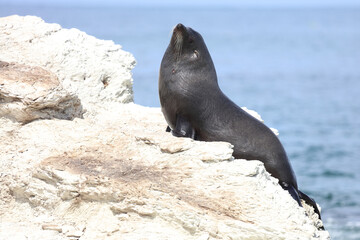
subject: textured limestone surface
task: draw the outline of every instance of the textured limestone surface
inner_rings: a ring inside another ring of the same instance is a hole
[[[111,41],[100,40],[77,29],[63,29],[60,25],[45,23],[41,18],[33,16],[27,16],[23,17],[14,15],[8,17],[0,18],[0,61],[21,63],[27,65],[40,67],[53,73],[57,76],[62,85],[65,90],[78,96],[84,108],[89,110],[93,104],[104,104],[109,101],[122,102],[132,102],[133,98],[131,69],[135,66],[135,60],[133,56]]]
[[[71,121],[58,119],[36,121],[23,125],[1,118],[0,138],[6,140],[0,142],[1,195],[0,202],[0,212],[1,220],[0,239],[36,238],[43,235],[50,239],[143,239],[209,239],[328,239],[328,232],[316,230],[321,223],[310,208],[299,208],[296,203],[265,170],[261,161],[232,160],[232,145],[222,142],[207,143],[184,138],[175,138],[169,133],[165,132],[166,124],[159,109],[147,108],[133,104],[114,104],[107,110],[99,109],[94,117],[81,119],[77,118]]]
[[[82,117],[83,111],[80,101],[77,96],[69,93],[63,89],[56,75],[39,67],[31,67],[23,64],[0,62],[0,117],[8,118],[14,121],[25,123],[38,119],[46,119],[57,118],[70,120],[76,117]]]
[[[60,239],[195,239],[199,240],[222,239],[329,239],[329,232],[317,230],[322,224],[310,206],[300,208],[287,192],[278,185],[278,181],[267,173],[261,162],[232,159],[232,144],[224,142],[202,142],[184,138],[177,138],[166,132],[166,123],[159,108],[144,107],[128,102],[132,100],[131,79],[131,69],[134,63],[133,57],[109,41],[98,40],[75,29],[66,30],[55,24],[46,24],[40,18],[12,16],[0,20],[0,98],[0,239]],[[82,107],[87,111],[84,115],[73,114]],[[62,107],[60,99],[68,99],[69,104]],[[30,116],[38,116],[30,121],[22,120]],[[55,50],[50,53],[42,50],[51,47]],[[53,115],[46,115],[51,108]],[[10,46],[4,54],[5,45]]]

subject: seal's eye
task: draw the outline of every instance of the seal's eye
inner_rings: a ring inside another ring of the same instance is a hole
[[[195,41],[194,40],[191,36],[189,39],[189,43],[191,44]]]
[[[194,50],[194,57],[198,58],[197,57],[199,56],[199,52],[196,50]]]

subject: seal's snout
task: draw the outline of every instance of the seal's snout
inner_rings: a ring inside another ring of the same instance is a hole
[[[180,32],[184,32],[184,31],[186,27],[182,24],[181,23],[177,24],[173,29],[174,34],[175,33]]]
[[[174,27],[173,31],[172,40],[171,38],[172,45],[177,56],[180,56],[182,51],[183,45],[183,41],[185,37],[186,33],[186,28],[183,24],[179,23]]]
[[[176,29],[183,29],[184,27],[184,25],[180,23],[176,25]]]
[[[186,49],[187,45],[189,39],[191,28],[187,27],[180,23],[178,23],[173,29],[173,33],[171,39],[171,46],[175,54],[175,56],[181,56],[184,49],[185,47]]]

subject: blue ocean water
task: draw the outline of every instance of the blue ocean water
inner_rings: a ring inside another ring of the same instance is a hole
[[[281,140],[288,154],[298,179],[299,188],[313,198],[321,205],[323,220],[333,239],[360,239],[360,8],[321,9],[301,8],[297,9],[275,8],[181,8],[87,7],[0,6],[0,17],[13,14],[24,15],[38,15],[48,22],[58,23],[67,28],[77,28],[99,38],[112,40],[134,55],[138,63],[133,71],[135,102],[142,105],[159,107],[157,83],[161,59],[170,39],[172,27],[180,22],[195,29],[203,35],[213,59],[221,88],[238,106],[245,106],[260,113],[266,124],[279,130]]]

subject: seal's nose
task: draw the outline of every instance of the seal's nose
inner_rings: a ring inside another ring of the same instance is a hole
[[[184,25],[180,23],[176,25],[176,28],[179,29],[184,28]]]

